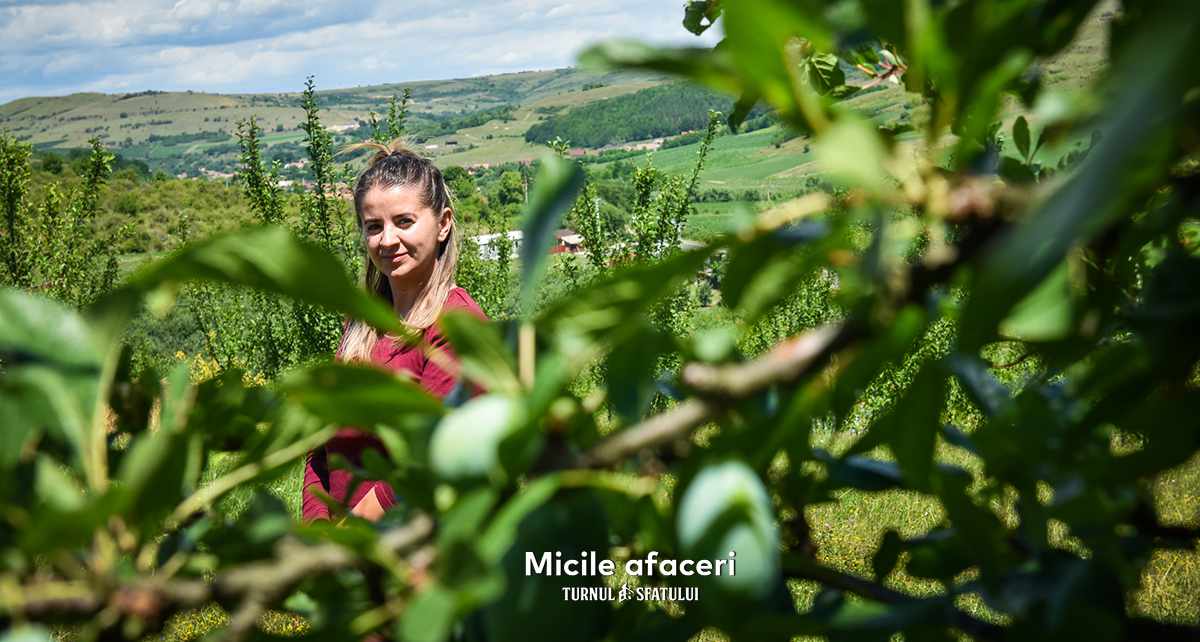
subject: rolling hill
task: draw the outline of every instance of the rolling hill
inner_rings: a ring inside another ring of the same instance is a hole
[[[265,144],[298,154],[303,134],[299,127],[304,120],[300,92],[281,94],[222,94],[147,91],[127,94],[80,93],[62,97],[18,99],[0,106],[0,126],[41,151],[86,147],[88,139],[96,135],[112,151],[174,173],[193,171],[202,164],[212,168],[229,167],[236,149],[236,122],[254,117],[264,131]],[[668,81],[667,76],[630,72],[563,69],[461,79],[393,84],[318,92],[323,125],[348,133],[365,124],[371,112],[386,112],[390,98],[412,89],[409,130],[428,130],[442,121],[510,104],[519,105],[513,121],[478,126],[419,137],[418,142],[439,146],[428,153],[437,156],[478,151],[453,160],[461,163],[514,161],[536,155],[540,146],[524,143],[525,129],[551,114],[578,105],[630,93]],[[359,138],[343,135],[342,143]]]

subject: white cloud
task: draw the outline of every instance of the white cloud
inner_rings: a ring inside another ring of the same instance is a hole
[[[320,0],[45,0],[18,2],[0,9],[0,68],[5,75],[0,102],[24,96],[61,94],[79,91],[118,91],[124,88],[226,92],[274,92],[299,90],[306,75],[314,75],[320,88],[403,82],[562,67],[574,64],[575,55],[598,39],[621,36],[694,45],[715,43],[716,33],[697,39],[681,28],[682,4],[613,0],[603,3],[564,2],[560,0],[409,0],[403,3],[349,3]]]

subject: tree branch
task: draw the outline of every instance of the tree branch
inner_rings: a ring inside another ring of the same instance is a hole
[[[120,583],[112,591],[105,591],[103,578],[98,578],[95,584],[78,582],[30,584],[9,592],[6,615],[0,618],[0,629],[6,628],[13,620],[30,619],[42,620],[49,616],[64,615],[91,617],[110,607],[122,618],[137,617],[152,628],[159,626],[172,614],[216,601],[225,605],[235,605],[226,634],[228,640],[243,640],[252,632],[259,616],[300,583],[311,578],[358,566],[363,558],[351,549],[332,543],[305,545],[293,537],[286,537],[277,544],[274,559],[248,563],[223,571],[211,582],[201,579],[173,579],[142,575]],[[378,537],[376,546],[395,555],[410,550],[433,536],[434,522],[428,515],[416,514],[407,525]]]
[[[792,562],[784,572],[785,577],[792,579],[812,580],[829,587],[854,593],[862,597],[885,604],[911,604],[921,600],[878,583],[822,566],[805,558],[793,555],[789,556]],[[955,608],[951,603],[939,610],[939,615],[945,623],[967,634],[976,640],[997,641],[1002,639],[1004,631],[1002,627],[979,620]]]
[[[803,333],[781,344],[758,359],[742,364],[712,365],[693,362],[685,365],[681,374],[683,383],[697,392],[699,396],[683,401],[669,410],[654,416],[597,443],[574,462],[576,468],[597,468],[613,465],[636,454],[642,450],[683,437],[725,409],[732,403],[771,386],[792,384],[814,371],[854,336],[854,332],[847,326],[823,326]]]

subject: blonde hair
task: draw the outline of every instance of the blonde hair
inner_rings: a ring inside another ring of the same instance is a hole
[[[365,148],[375,148],[379,150],[368,162],[367,166],[358,177],[353,193],[357,222],[361,231],[363,224],[361,212],[365,194],[374,189],[392,189],[405,188],[414,190],[426,207],[439,214],[451,209],[451,229],[445,240],[440,243],[432,274],[403,323],[415,330],[425,330],[435,323],[450,292],[455,286],[453,281],[457,259],[457,221],[453,214],[452,198],[439,169],[429,160],[406,148],[397,140],[388,145],[370,141],[349,146],[340,153]],[[369,362],[373,349],[383,333],[361,321],[352,319],[348,325],[337,356],[340,360]],[[364,287],[391,305],[395,304],[388,279],[378,270],[368,256],[365,262]]]

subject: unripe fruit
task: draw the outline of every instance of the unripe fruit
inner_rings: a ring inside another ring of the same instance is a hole
[[[729,461],[702,469],[687,487],[677,511],[677,531],[684,559],[698,560],[736,559],[735,574],[722,573],[698,579],[705,585],[701,591],[702,599],[754,601],[763,599],[772,591],[780,576],[780,539],[774,524],[773,507],[767,490],[752,469],[741,461]]]
[[[512,397],[496,394],[490,394],[473,399],[445,417],[436,429],[430,443],[430,462],[434,471],[442,478],[456,480],[484,478],[497,466],[499,446],[518,424],[522,411],[520,406]]]

